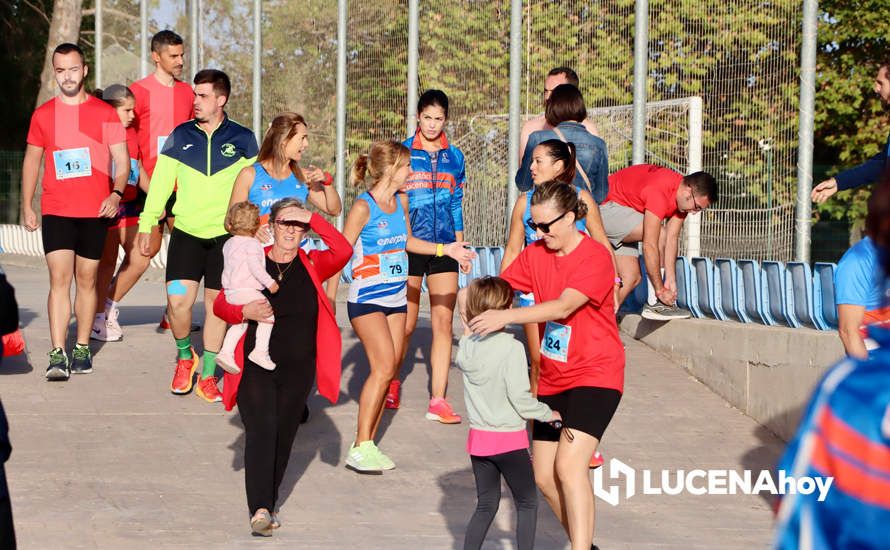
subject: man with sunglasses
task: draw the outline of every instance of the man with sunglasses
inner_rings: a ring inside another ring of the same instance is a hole
[[[546,107],[551,94],[556,87],[563,84],[570,84],[580,89],[578,75],[574,70],[568,67],[557,67],[550,70],[545,79],[542,94],[543,106]],[[531,134],[536,131],[552,129],[552,127],[547,121],[544,115],[542,114],[525,122],[521,128],[519,153],[521,162],[526,147]],[[582,123],[585,129],[594,136],[599,136],[596,126],[591,119],[587,118]]]
[[[687,214],[701,212],[717,201],[718,191],[716,180],[709,174],[701,171],[685,176],[667,168],[648,164],[640,164],[617,171],[609,177],[609,192],[600,210],[605,231],[615,251],[617,268],[621,284],[618,307],[641,281],[638,244],[642,242],[643,259],[649,279],[655,291],[656,303],[645,305],[642,314],[645,319],[665,321],[689,317],[690,313],[675,306],[677,295],[676,276],[674,267],[678,251],[680,233]]]
[[[192,391],[194,373],[198,365],[198,357],[191,343],[192,309],[196,301],[200,282],[204,282],[205,319],[203,331],[203,365],[196,387],[196,394],[209,402],[222,401],[215,374],[216,356],[222,345],[227,325],[213,313],[211,305],[220,291],[223,265],[222,246],[230,236],[223,227],[230,196],[238,172],[255,161],[258,149],[253,132],[227,118],[224,108],[232,91],[229,77],[222,71],[206,68],[195,75],[194,119],[178,125],[165,141],[152,176],[144,209],[140,217],[137,245],[143,255],[150,255],[150,234],[177,184],[177,199],[173,210],[176,220],[168,248],[166,272],[167,311],[178,354],[175,372],[170,388],[172,393],[183,395]]]

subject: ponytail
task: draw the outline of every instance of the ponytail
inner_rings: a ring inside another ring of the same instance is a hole
[[[361,154],[356,160],[352,169],[350,179],[352,184],[356,186],[361,185],[369,174],[373,181],[368,187],[372,187],[386,175],[388,171],[400,164],[404,165],[410,163],[410,151],[401,143],[393,141],[379,141],[373,143],[368,154]]]
[[[363,184],[367,175],[369,158],[367,154],[360,154],[353,165],[350,176],[350,181],[353,186],[358,186]]]
[[[588,207],[586,203],[580,199],[578,189],[572,184],[559,181],[549,181],[543,183],[536,188],[532,196],[531,206],[549,203],[556,208],[565,212],[573,212],[577,221],[585,218],[588,212]]]

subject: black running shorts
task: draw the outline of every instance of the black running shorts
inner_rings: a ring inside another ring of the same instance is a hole
[[[111,220],[107,218],[78,218],[49,215],[43,215],[42,220],[42,240],[45,254],[58,250],[73,250],[77,256],[97,261],[101,258],[109,225]]]
[[[616,411],[621,398],[621,393],[614,389],[595,387],[576,387],[555,395],[543,396],[538,396],[539,400],[562,414],[562,429],[578,430],[601,440],[602,436]],[[533,424],[533,440],[557,442],[560,437],[561,430],[554,428],[552,425],[535,420]]]
[[[222,289],[221,280],[224,260],[222,251],[224,243],[231,237],[228,233],[209,239],[204,239],[193,236],[174,227],[171,236],[167,254],[166,281],[187,280],[200,282],[203,277],[205,289],[218,290]]]
[[[415,276],[432,275],[440,273],[450,273],[448,272],[458,273],[459,269],[458,262],[449,256],[444,256],[438,257],[434,255],[415,254],[408,251],[409,269],[409,276]]]

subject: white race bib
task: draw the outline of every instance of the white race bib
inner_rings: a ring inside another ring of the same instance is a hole
[[[546,324],[544,334],[541,345],[541,354],[553,360],[565,363],[567,360],[572,331],[572,327],[553,322],[549,320]]]
[[[62,180],[79,177],[87,177],[92,175],[90,151],[88,147],[59,150],[53,152],[53,157],[55,168],[56,180]]]
[[[158,136],[157,139],[157,151],[156,156],[159,156],[168,137],[169,136]]]
[[[400,251],[390,253],[380,254],[379,258],[380,264],[380,273],[384,282],[399,282],[406,281],[408,277],[408,258],[405,251]]]

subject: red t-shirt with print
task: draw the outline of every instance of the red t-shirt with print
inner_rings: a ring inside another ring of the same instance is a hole
[[[44,149],[44,173],[42,181],[41,214],[80,218],[97,218],[101,203],[111,193],[112,183],[110,146],[127,142],[125,131],[114,108],[93,96],[88,96],[86,101],[77,105],[68,105],[56,97],[39,106],[32,115],[26,143]]]
[[[136,117],[133,124],[138,136],[138,146],[143,166],[150,178],[153,173],[161,147],[169,134],[180,124],[194,118],[194,93],[191,86],[176,79],[173,86],[165,86],[154,75],[150,75],[131,84],[130,88],[135,97],[135,111]]]
[[[683,175],[668,168],[649,164],[639,164],[617,171],[609,176],[609,190],[605,202],[613,201],[618,204],[632,208],[638,212],[643,213],[648,210],[663,220],[672,217],[685,218],[686,214],[677,210],[676,197],[677,191],[683,179]]]
[[[561,256],[546,247],[543,241],[538,241],[526,247],[517,258],[500,276],[511,284],[514,290],[534,293],[537,303],[557,299],[566,288],[572,288],[584,294],[589,300],[567,318],[541,324],[541,370],[538,388],[539,395],[553,395],[575,387],[589,386],[614,389],[623,392],[625,357],[616,322],[613,291],[615,274],[610,255],[606,248],[585,235],[579,245],[569,254]]]

